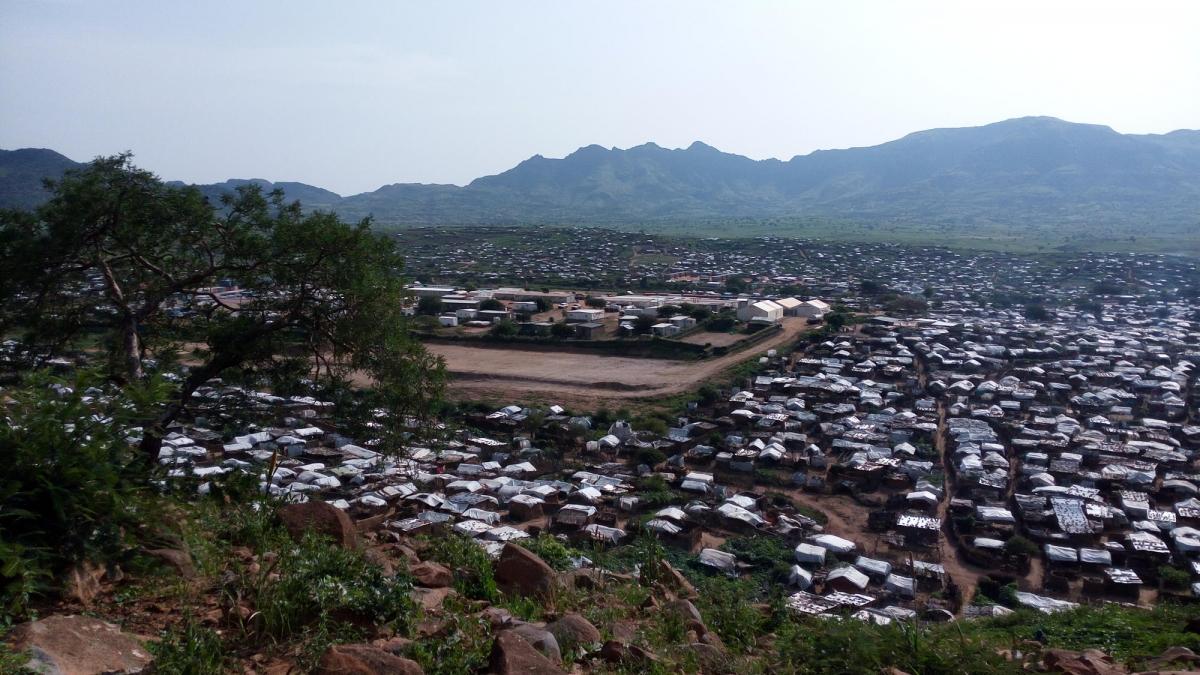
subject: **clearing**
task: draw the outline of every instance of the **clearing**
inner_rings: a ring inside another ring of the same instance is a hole
[[[812,328],[801,318],[787,318],[779,334],[743,351],[698,361],[689,361],[612,356],[578,351],[427,343],[426,349],[444,358],[451,377],[450,392],[455,397],[503,402],[537,402],[562,405],[581,410],[592,410],[608,404],[627,404],[636,399],[660,399],[695,389],[705,382],[749,359],[790,344],[802,333]]]

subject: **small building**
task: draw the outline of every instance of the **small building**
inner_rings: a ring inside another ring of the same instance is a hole
[[[678,334],[680,331],[679,327],[673,324],[663,322],[665,323],[659,323],[652,326],[652,331],[654,335],[662,337],[669,337]]]
[[[603,335],[605,326],[600,322],[587,322],[583,323],[578,323],[574,324],[575,334],[577,338],[586,340],[595,339]]]
[[[566,320],[569,322],[581,322],[585,323],[602,321],[604,316],[604,309],[582,308],[581,309],[571,310],[566,313]]]

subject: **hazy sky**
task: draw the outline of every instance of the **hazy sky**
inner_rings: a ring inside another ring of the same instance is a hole
[[[304,181],[348,194],[395,182],[464,182],[504,170],[535,153],[558,158],[588,143],[626,147],[648,141],[675,148],[699,139],[728,152],[784,159],[816,149],[872,145],[924,128],[975,125],[1023,115],[1049,115],[1141,133],[1200,127],[1200,2],[979,1],[654,2],[540,2],[252,1],[0,0],[0,148],[50,147],[79,160],[130,149],[139,164],[167,178],[203,182],[243,176]]]

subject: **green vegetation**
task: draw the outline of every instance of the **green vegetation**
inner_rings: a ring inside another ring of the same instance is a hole
[[[107,400],[86,393],[103,382],[93,373],[81,372],[67,381],[40,374],[31,374],[23,387],[7,391],[10,401],[0,426],[0,460],[6,468],[0,478],[0,572],[0,607],[5,615],[23,616],[34,598],[49,590],[49,584],[76,564],[99,564],[124,558],[135,543],[143,522],[155,518],[141,457],[130,448],[123,431],[139,422],[139,406],[153,405],[161,394],[162,385],[154,380],[118,391],[106,387]]]

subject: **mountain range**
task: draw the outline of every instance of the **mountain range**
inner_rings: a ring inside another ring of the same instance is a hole
[[[1121,134],[1106,126],[1073,123],[1047,117],[1027,117],[976,127],[926,130],[875,146],[814,152],[784,160],[754,160],[697,142],[684,149],[669,149],[650,143],[626,149],[586,146],[559,160],[537,155],[500,174],[478,178],[467,185],[394,184],[349,197],[303,183],[237,179],[198,187],[212,198],[248,181],[280,189],[309,208],[331,209],[349,218],[371,215],[384,225],[513,223],[652,224],[693,220],[823,218],[852,223],[915,223],[951,228],[981,226],[1056,228],[1064,226],[1137,229],[1149,226],[1164,232],[1193,233],[1200,224],[1200,131],[1182,130],[1156,135]],[[0,206],[27,208],[46,198],[40,178],[54,177],[78,164],[49,149],[0,150]]]

